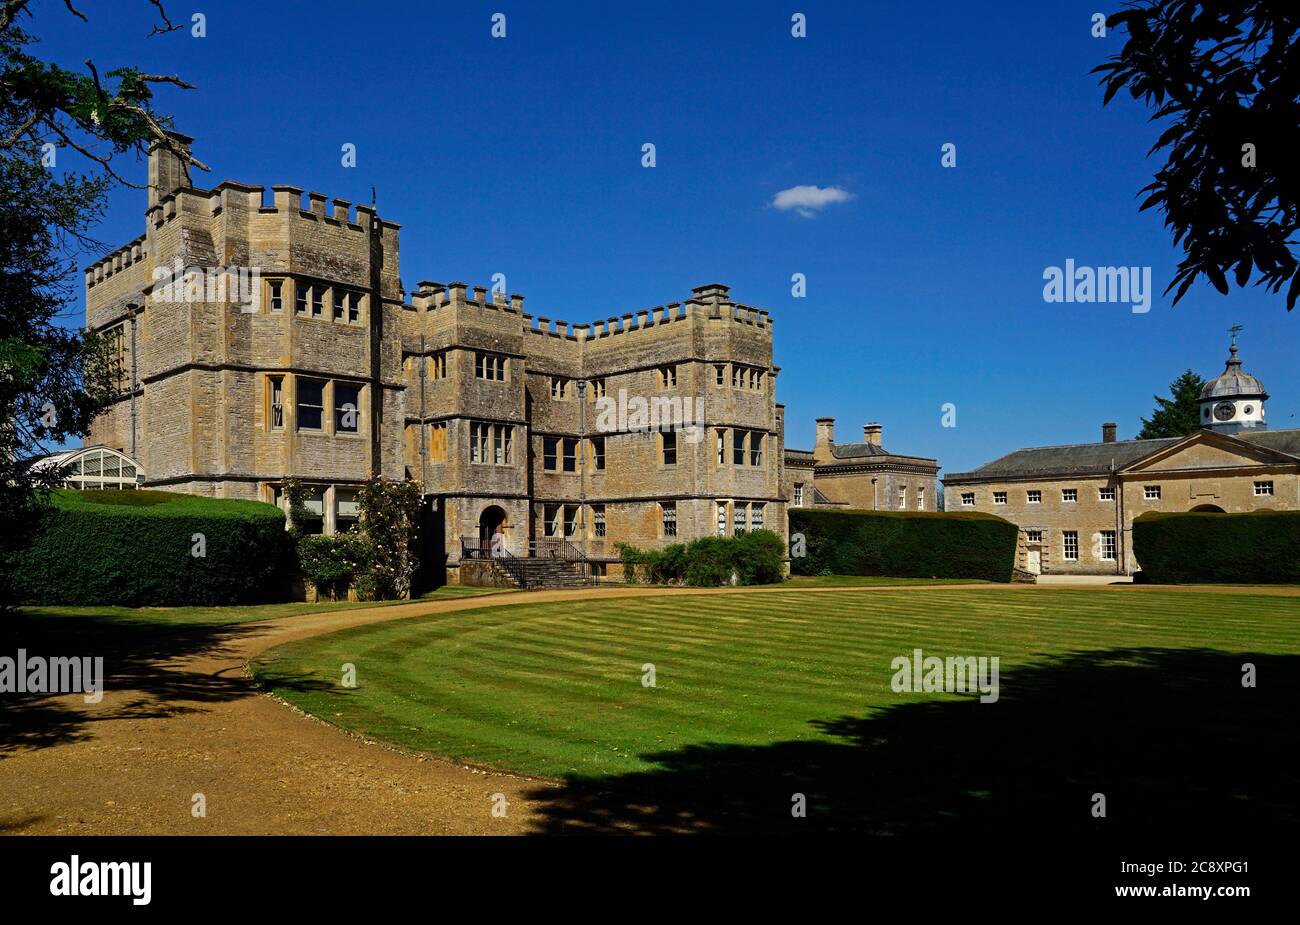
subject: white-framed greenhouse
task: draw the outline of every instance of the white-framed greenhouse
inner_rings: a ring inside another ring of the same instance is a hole
[[[32,464],[32,469],[40,469],[69,467],[64,482],[64,487],[80,490],[113,490],[136,489],[143,480],[143,472],[135,461],[114,449],[98,446],[70,450],[45,457]]]

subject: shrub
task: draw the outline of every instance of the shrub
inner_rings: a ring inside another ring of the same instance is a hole
[[[616,545],[623,562],[625,578],[633,582],[637,580],[637,567],[641,568],[647,580],[656,583],[686,584],[692,586],[717,586],[732,583],[733,574],[739,584],[777,583],[783,579],[784,545],[779,537],[770,531],[760,530],[733,538],[703,537],[686,544],[674,544],[659,550],[645,550],[621,543]]]
[[[1248,513],[1174,513],[1148,512],[1137,517],[1133,524],[1133,548],[1145,581],[1155,583],[1298,583],[1300,577],[1300,511],[1257,511]]]
[[[409,594],[412,578],[419,563],[419,510],[421,499],[419,486],[413,481],[396,482],[377,478],[366,482],[359,491],[360,529],[366,564],[365,573],[359,576],[358,587],[359,595],[365,600],[379,600],[400,598]]]
[[[284,578],[293,572],[293,548],[286,534],[284,516],[276,507],[259,502],[208,498],[160,491],[57,491],[51,493],[50,504],[40,512],[32,541],[10,557],[7,567],[13,571],[17,600],[22,603],[83,605],[110,604],[133,606],[220,605],[270,600],[284,597]]]
[[[358,534],[349,532],[332,536],[312,535],[300,537],[297,546],[299,565],[303,577],[314,584],[318,590],[333,598],[346,596],[349,586],[357,582],[359,576],[365,573],[367,562],[367,546]]]
[[[970,578],[1009,583],[1015,559],[1018,527],[1004,519],[985,513],[874,512],[791,509],[789,514],[792,545],[791,572],[801,575],[850,575],[933,578]],[[799,534],[803,537],[804,555],[799,556]]]

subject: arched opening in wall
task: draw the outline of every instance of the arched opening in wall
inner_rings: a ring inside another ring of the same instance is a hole
[[[479,519],[479,546],[485,555],[492,555],[493,536],[501,533],[503,543],[505,530],[508,526],[506,512],[498,505],[489,505],[481,513]]]
[[[1226,513],[1221,507],[1211,504],[1204,504],[1193,507],[1189,512],[1204,513]]]

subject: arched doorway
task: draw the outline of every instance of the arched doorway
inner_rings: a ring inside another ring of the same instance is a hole
[[[499,505],[489,505],[481,512],[479,520],[479,547],[483,555],[492,556],[493,536],[501,533],[503,544],[505,531],[507,527],[506,518],[506,512]]]
[[[1204,504],[1193,507],[1189,512],[1202,513],[1226,513],[1221,507],[1211,504]]]

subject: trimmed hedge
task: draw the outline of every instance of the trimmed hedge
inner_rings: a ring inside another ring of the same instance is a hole
[[[935,513],[915,512],[830,511],[791,508],[789,512],[791,543],[791,571],[799,575],[848,575],[931,578],[968,578],[999,582],[1010,582],[1016,554],[1018,527],[995,515],[972,512]],[[798,533],[803,535],[805,555],[799,557]]]
[[[780,583],[783,579],[784,546],[779,536],[768,530],[758,530],[733,537],[703,537],[686,544],[674,544],[658,550],[644,550],[624,544],[618,544],[627,579],[635,582],[637,566],[641,567],[648,581],[709,587],[730,584],[734,574],[739,585]]]
[[[1147,512],[1134,519],[1132,535],[1134,552],[1144,581],[1167,584],[1192,583],[1300,583],[1300,511],[1256,511],[1247,513],[1175,513]]]
[[[250,501],[214,499],[161,491],[89,491],[58,490],[51,494],[51,503],[39,516],[33,540],[4,564],[11,571],[20,604],[159,606],[236,604],[282,598],[287,576],[295,574],[296,564],[283,513],[273,505]],[[203,534],[204,556],[195,556],[195,534]]]

